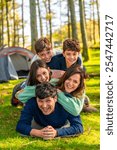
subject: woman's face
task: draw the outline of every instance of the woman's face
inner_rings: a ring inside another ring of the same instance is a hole
[[[64,87],[66,92],[69,93],[70,93],[76,90],[78,87],[80,83],[80,75],[79,74],[75,74],[73,75],[67,79],[64,83]]]
[[[49,69],[43,68],[38,68],[36,74],[36,78],[38,81],[42,83],[43,82],[48,82],[50,77],[50,73]]]

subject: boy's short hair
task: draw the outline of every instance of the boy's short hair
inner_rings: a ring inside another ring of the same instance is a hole
[[[65,52],[66,50],[77,51],[75,52],[80,52],[80,45],[78,40],[72,39],[66,39],[63,43],[63,52]]]
[[[44,50],[51,50],[52,49],[52,45],[49,40],[45,37],[43,38],[38,39],[35,43],[35,50],[37,54],[40,52],[42,52]]]
[[[37,97],[40,99],[43,99],[49,97],[55,98],[53,97],[57,96],[57,88],[49,83],[40,83],[42,84],[38,84],[36,87],[36,92],[35,90],[36,96]]]

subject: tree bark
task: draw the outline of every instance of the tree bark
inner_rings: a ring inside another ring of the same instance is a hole
[[[24,0],[22,0],[22,42],[23,48],[25,46],[25,42],[24,31]]]
[[[86,32],[85,25],[84,12],[83,0],[79,0],[79,4],[80,14],[80,25],[82,38],[83,48],[83,53],[82,54],[84,58],[84,61],[88,61],[89,60],[88,51],[87,37]]]
[[[31,33],[31,51],[34,52],[34,48],[35,42],[36,41],[38,36],[37,33],[37,26],[36,13],[36,9],[35,0],[30,0],[30,19]]]
[[[43,31],[42,18],[41,13],[39,0],[37,0],[38,12],[39,16],[39,20],[40,30],[40,34],[42,38],[43,36]]]
[[[71,16],[71,22],[72,34],[72,38],[77,39],[78,39],[77,29],[76,20],[75,11],[74,0],[68,0],[68,4]]]

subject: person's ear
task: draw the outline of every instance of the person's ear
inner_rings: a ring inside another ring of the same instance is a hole
[[[62,53],[65,58],[65,52]]]
[[[40,53],[38,51],[37,55],[40,57]]]
[[[57,102],[57,96],[54,97],[55,102]]]
[[[36,98],[37,104],[39,100],[39,99],[37,96]]]

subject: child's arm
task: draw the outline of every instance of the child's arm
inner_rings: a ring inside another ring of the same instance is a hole
[[[22,103],[26,103],[27,101],[33,97],[35,97],[35,86],[26,86],[24,89],[16,93],[16,95],[15,95],[17,99],[19,99]]]
[[[58,92],[58,102],[63,106],[65,110],[69,112],[71,114],[75,116],[79,115],[83,107],[84,101],[85,93],[82,94],[82,96],[78,97],[77,98],[72,96],[73,95],[68,94],[70,95],[66,95],[64,92],[60,91],[62,92]]]

